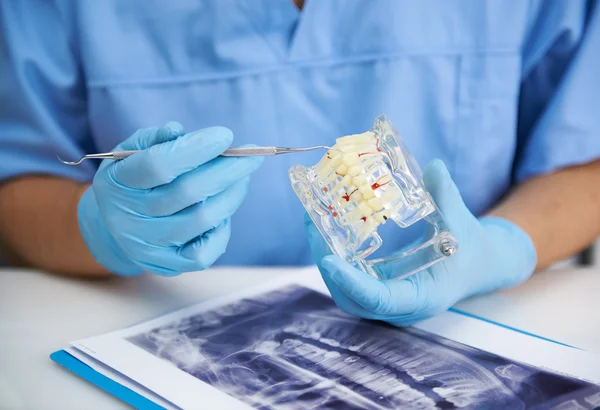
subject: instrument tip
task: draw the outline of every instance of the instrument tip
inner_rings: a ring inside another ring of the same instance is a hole
[[[61,163],[68,165],[78,165],[83,160],[75,161],[68,161],[62,160],[58,155],[57,158]]]

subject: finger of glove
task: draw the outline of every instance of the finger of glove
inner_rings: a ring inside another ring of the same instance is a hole
[[[366,310],[356,302],[344,294],[338,285],[332,281],[330,277],[321,266],[323,258],[332,254],[328,245],[308,215],[309,214],[305,214],[305,227],[307,232],[309,244],[310,245],[313,257],[320,271],[324,282],[337,306],[346,313],[367,319],[374,319],[378,320],[382,317]]]
[[[247,193],[249,184],[249,176],[214,196],[210,197],[205,201],[194,205],[172,215],[165,217],[139,219],[137,232],[147,234],[148,241],[158,246],[182,246],[197,237],[217,227],[234,214],[242,203]]]
[[[171,215],[214,196],[224,191],[240,181],[245,179],[260,167],[263,157],[219,157],[181,176],[171,183],[153,190],[147,193],[145,202],[140,204],[143,208],[138,211],[149,216],[164,216]]]
[[[168,184],[179,176],[197,168],[218,156],[230,146],[233,140],[233,136],[230,130],[222,127],[213,127],[185,134],[176,139],[154,145],[123,160],[116,162],[108,168],[109,174],[118,184],[135,189],[149,189]]]
[[[230,235],[230,225],[228,219],[219,226],[181,247],[168,247],[158,246],[146,243],[138,237],[132,237],[128,247],[128,255],[136,264],[142,267],[147,271],[162,276],[175,276],[182,273],[206,269],[224,252]]]
[[[204,270],[213,265],[216,261],[226,250],[231,234],[231,224],[228,218],[222,224],[200,236],[191,242],[179,248],[179,254],[185,262],[181,267],[187,271],[197,271]]]
[[[379,265],[378,273],[381,279],[393,279],[406,274],[409,270],[403,269],[403,264],[389,263]],[[407,252],[416,248],[429,240],[432,235],[430,234],[429,236],[421,235],[404,245],[400,246],[400,248],[392,253],[391,257]],[[416,264],[423,265],[428,262],[427,258],[430,254],[418,253],[412,256],[413,260]]]
[[[161,247],[148,244],[144,244],[142,248],[129,249],[130,259],[133,261],[146,272],[161,276],[169,277],[176,276],[186,271],[182,267],[187,263],[178,253],[178,248],[174,247]]]
[[[463,222],[469,222],[474,218],[464,203],[461,195],[457,187],[453,181],[444,163],[440,159],[432,160],[425,168],[423,178],[427,189],[430,193],[443,214],[447,219],[449,224],[455,224]]]
[[[383,317],[410,314],[417,310],[417,299],[416,290],[412,282],[407,280],[389,280],[381,281],[355,268],[335,255],[323,257],[322,264],[322,274],[330,280],[351,300],[355,302],[369,312]]]
[[[184,135],[184,128],[179,122],[171,121],[160,127],[153,127],[138,130],[128,138],[117,146],[114,150],[143,150],[155,145],[163,143],[177,138]]]

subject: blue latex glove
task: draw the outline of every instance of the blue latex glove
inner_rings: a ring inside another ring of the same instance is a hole
[[[348,313],[365,318],[385,321],[397,326],[407,326],[442,312],[464,298],[474,295],[512,286],[522,282],[531,275],[536,265],[536,254],[532,241],[519,227],[509,221],[495,217],[475,218],[465,205],[442,160],[434,160],[424,170],[425,185],[446,218],[449,229],[455,236],[459,244],[457,253],[444,261],[403,280],[393,279],[380,281],[350,265],[339,257],[332,254],[326,243],[310,220],[306,217],[306,222],[310,244],[323,278],[337,305]],[[399,276],[400,272],[386,272],[387,277]]]
[[[140,129],[114,150],[144,150],[120,161],[104,160],[94,178],[93,184],[83,195],[77,208],[80,230],[90,251],[98,262],[113,273],[126,276],[136,275],[146,271],[165,276],[172,276],[184,272],[207,269],[224,253],[230,237],[230,218],[241,204],[247,192],[250,174],[262,164],[262,157],[217,157],[232,144],[233,135],[227,128],[215,127],[184,134],[181,124],[172,122],[158,128]]]

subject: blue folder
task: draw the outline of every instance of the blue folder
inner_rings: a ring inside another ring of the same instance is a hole
[[[51,354],[50,358],[60,365],[91,383],[94,384],[128,404],[138,409],[147,410],[164,410],[165,408],[155,403],[149,399],[137,393],[93,369],[64,350],[60,350]],[[508,326],[476,315],[453,308],[450,311],[474,318],[530,336],[569,347],[575,348],[563,343]]]
[[[155,403],[143,396],[100,373],[62,349],[51,354],[50,358],[55,362],[82,378],[95,385],[135,408],[145,410],[165,410],[165,408]]]

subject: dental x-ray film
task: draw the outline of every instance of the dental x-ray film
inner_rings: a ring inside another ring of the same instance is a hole
[[[306,409],[591,409],[600,405],[600,386],[575,378],[509,359],[415,328],[399,329],[377,322],[362,320],[341,312],[327,295],[299,284],[288,285],[237,299],[206,309],[193,308],[114,334],[77,343],[73,346],[90,354],[181,408],[198,408],[200,401],[213,400],[210,408]],[[234,401],[244,406],[233,406]]]

